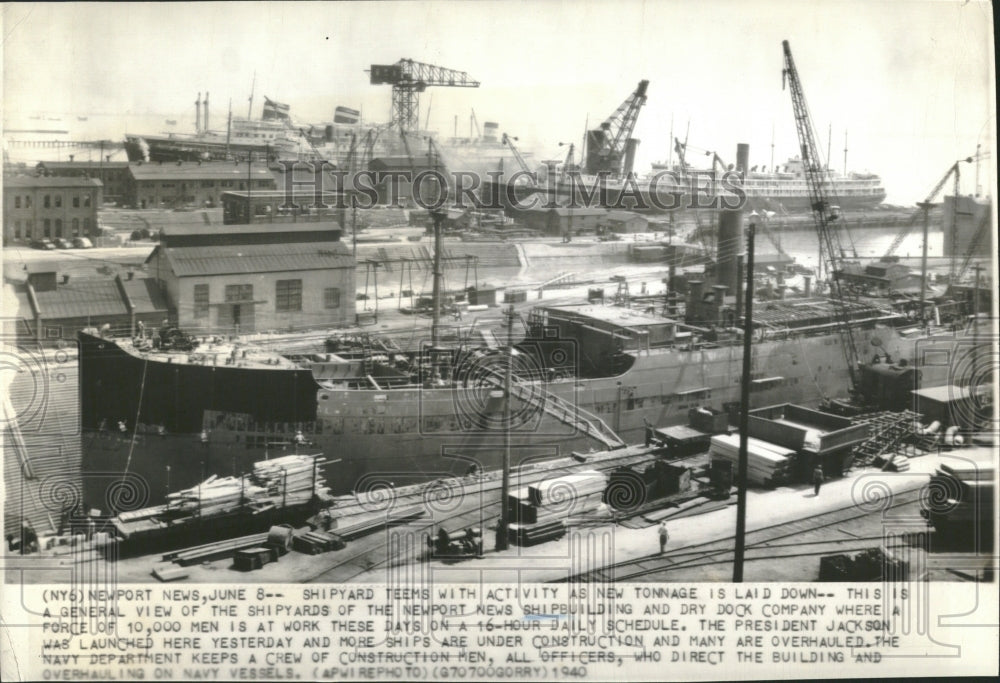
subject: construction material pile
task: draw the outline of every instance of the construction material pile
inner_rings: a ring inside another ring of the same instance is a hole
[[[253,478],[256,483],[265,488],[269,496],[280,496],[283,505],[295,505],[307,503],[315,495],[325,496],[330,492],[319,470],[323,460],[311,455],[290,455],[254,463]]]
[[[530,545],[555,539],[564,534],[567,520],[599,512],[604,506],[603,498],[607,485],[607,476],[602,472],[592,470],[545,480],[512,491],[507,501],[509,515],[512,522],[510,528],[512,539],[520,545]]]
[[[747,446],[748,464],[747,476],[750,484],[768,487],[779,485],[786,482],[791,478],[796,451],[750,437]],[[713,460],[720,459],[734,463],[734,474],[739,460],[740,434],[731,435],[718,435],[711,438],[710,456]]]
[[[244,506],[269,506],[282,507],[306,504],[315,496],[328,497],[329,489],[319,469],[324,460],[318,455],[291,455],[268,460],[256,462],[252,473],[241,477],[228,477],[220,478],[214,475],[194,487],[168,494],[166,512],[204,516],[234,511]]]
[[[251,499],[266,494],[267,488],[257,486],[243,478],[228,477],[222,478],[213,475],[203,482],[191,488],[168,494],[167,509],[203,515],[210,515],[229,511],[241,505],[245,499]]]

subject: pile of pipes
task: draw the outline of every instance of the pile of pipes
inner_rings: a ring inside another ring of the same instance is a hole
[[[768,487],[779,485],[788,481],[792,474],[795,451],[764,441],[749,437],[747,450],[748,464],[747,477],[750,484]],[[730,435],[718,435],[711,438],[710,456],[712,460],[724,460],[734,464],[734,474],[739,460],[740,438],[738,433]]]
[[[603,497],[607,486],[607,476],[602,472],[592,470],[545,480],[512,491],[507,500],[509,518],[514,522],[510,526],[512,540],[520,545],[530,545],[556,539],[564,533],[567,520],[572,518],[597,512],[604,507]]]

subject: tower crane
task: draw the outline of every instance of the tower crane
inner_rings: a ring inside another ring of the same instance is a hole
[[[626,175],[632,170],[635,148],[638,143],[632,136],[641,108],[645,104],[648,80],[642,80],[632,94],[596,129],[588,131],[586,143],[586,172],[590,174],[606,173],[612,176]]]
[[[857,395],[861,390],[860,362],[842,286],[841,277],[846,258],[841,239],[839,218],[836,208],[831,204],[829,194],[830,184],[826,182],[827,169],[816,141],[814,126],[809,113],[801,83],[791,52],[789,43],[786,39],[783,43],[784,60],[783,85],[790,90],[804,173],[808,188],[817,233],[820,241],[821,259],[825,255],[827,262],[827,274],[835,312],[839,325],[843,350],[850,378],[852,394]]]
[[[391,65],[370,65],[370,81],[371,85],[388,84],[392,85],[392,101],[391,120],[393,125],[403,132],[419,129],[419,94],[431,86],[462,87],[477,88],[481,83],[470,78],[467,73],[403,58]]]

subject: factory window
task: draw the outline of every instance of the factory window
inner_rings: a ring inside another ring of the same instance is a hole
[[[176,184],[172,183],[161,183],[160,186],[161,189],[174,188]]]
[[[44,195],[43,204],[43,208],[50,208],[51,204],[51,196],[49,195]]]
[[[213,181],[209,180],[204,180],[202,181],[201,182],[201,187],[205,188],[209,188],[213,187],[215,183]]]
[[[91,229],[91,223],[89,217],[85,217],[83,220],[83,228],[85,236],[89,236]]]
[[[194,316],[196,319],[209,317],[209,284],[196,284],[194,287]]]
[[[225,290],[225,301],[229,303],[253,302],[253,285],[249,284],[237,284],[235,285],[226,285]]]
[[[51,223],[50,219],[43,219],[43,237],[51,237]]]
[[[30,195],[26,196],[25,197],[25,208],[31,208],[32,206],[32,198]]]
[[[301,311],[302,307],[302,280],[280,280],[276,282],[276,311]]]
[[[72,204],[73,208],[79,208],[80,206],[80,196],[78,195],[74,195],[73,197]]]
[[[89,195],[85,195],[84,197],[83,204],[85,208],[87,208],[91,207],[91,196]]]
[[[63,224],[62,219],[57,218],[55,221],[55,237],[63,237]]]
[[[54,204],[55,208],[61,208],[62,206],[62,198],[61,194],[58,194],[54,195]]]
[[[33,233],[33,219],[27,219],[25,223],[25,237],[29,238],[34,236]]]
[[[20,195],[16,195],[14,201],[14,208],[19,209],[21,208],[21,197]]]
[[[21,236],[21,221],[15,221],[14,234],[14,239],[19,239]]]
[[[45,326],[45,335],[47,339],[58,339],[62,337],[62,326]]]
[[[79,234],[80,222],[78,218],[73,218],[72,223],[72,236],[75,237],[80,236]]]
[[[336,309],[340,307],[341,303],[341,293],[339,288],[324,288],[324,307],[327,309]]]

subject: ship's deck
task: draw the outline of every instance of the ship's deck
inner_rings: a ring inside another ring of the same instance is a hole
[[[223,338],[203,338],[193,351],[178,351],[147,348],[132,339],[107,339],[126,352],[141,359],[156,363],[256,369],[288,370],[301,369],[301,366],[279,354],[251,344],[231,341]]]

